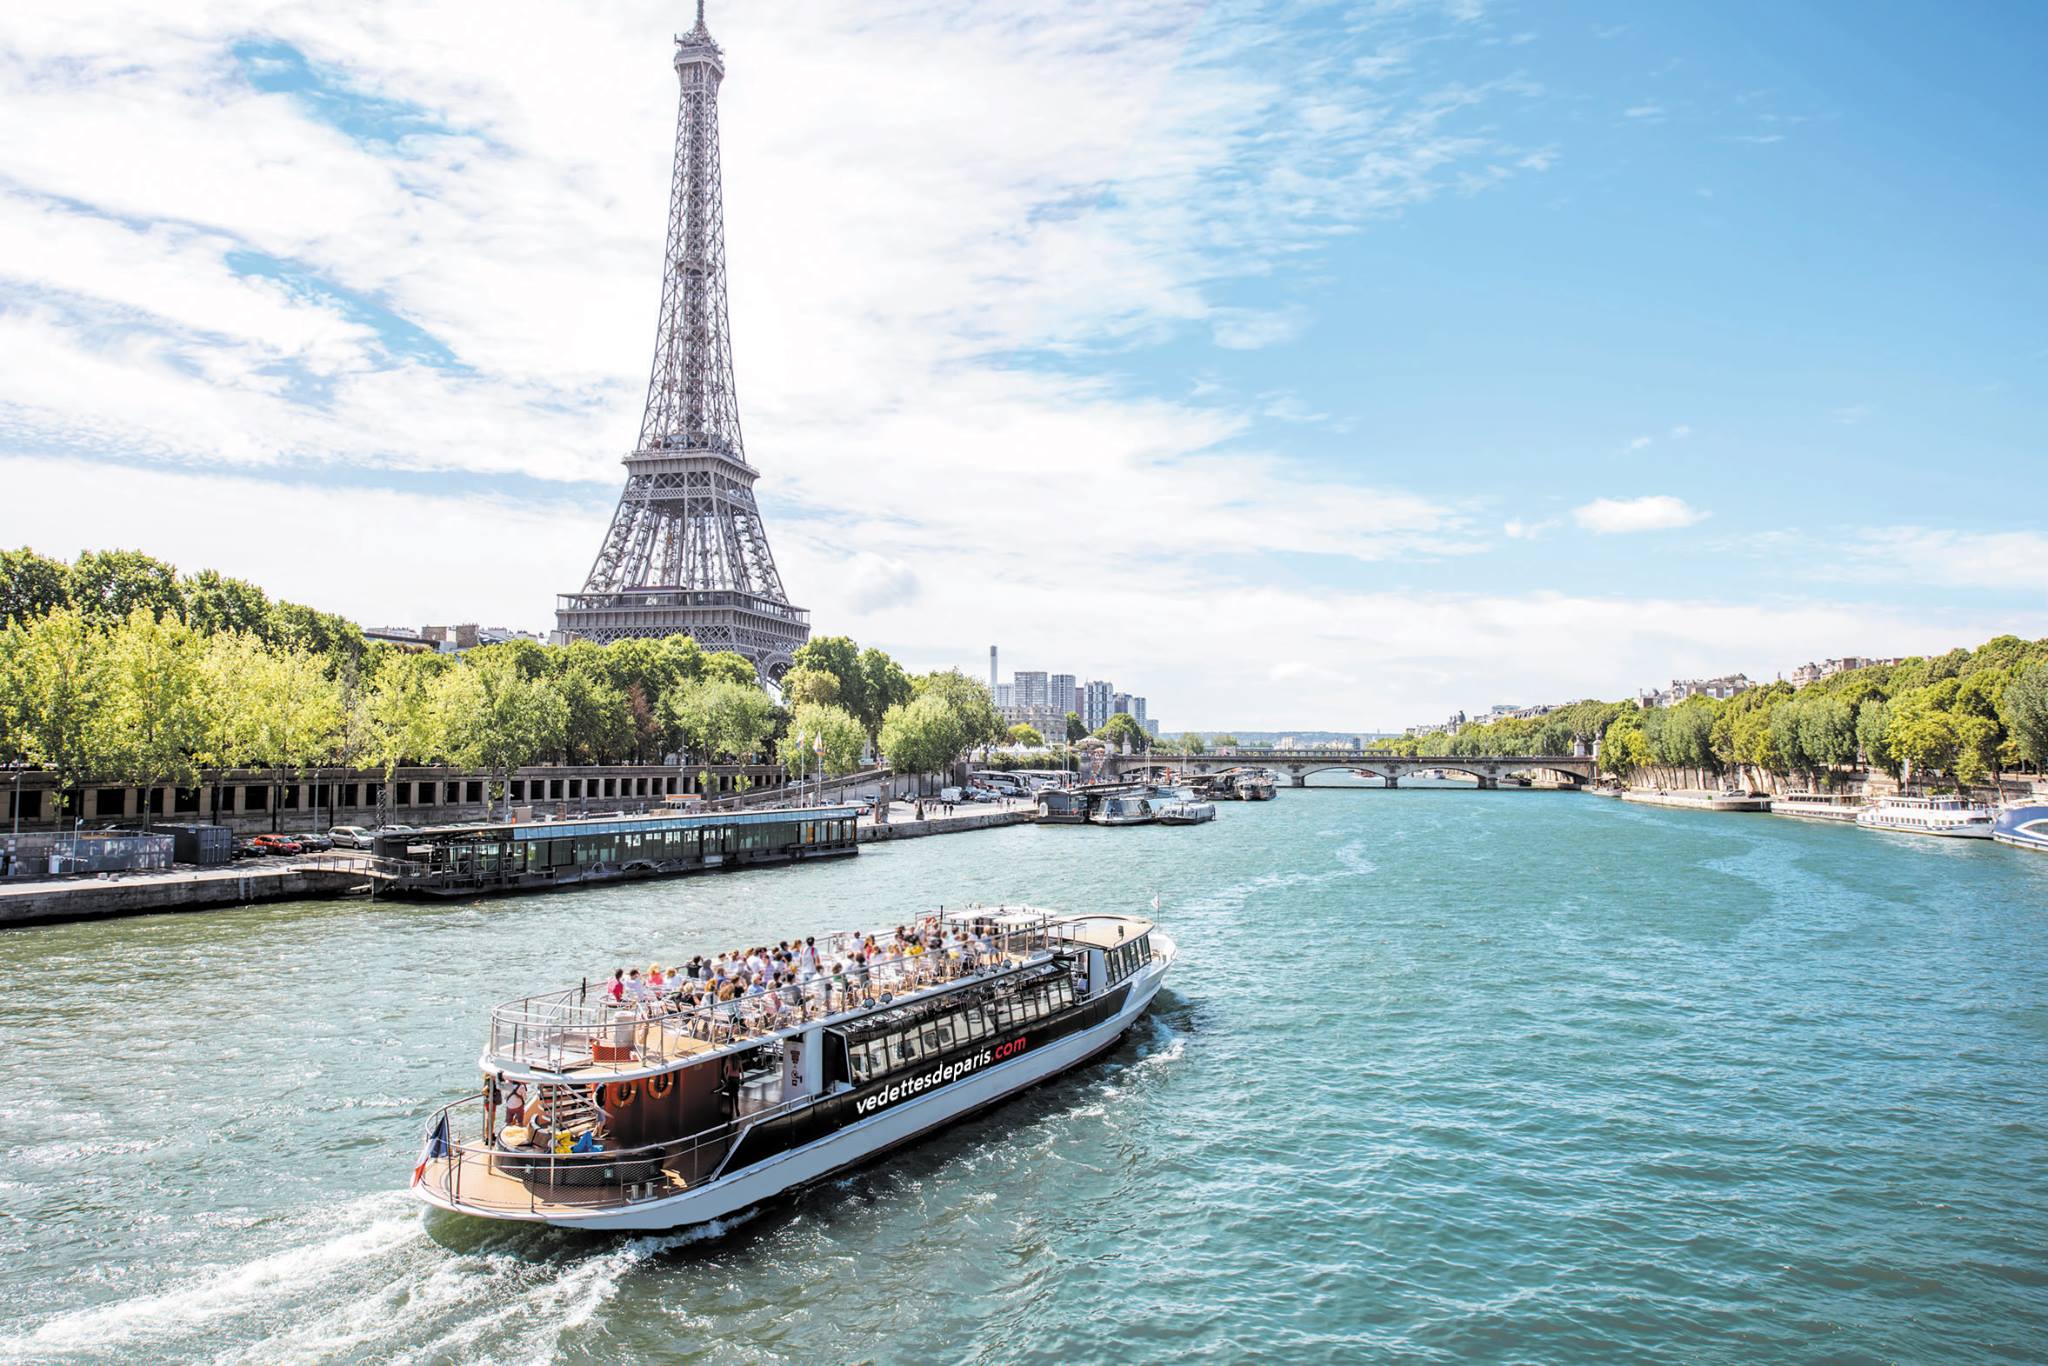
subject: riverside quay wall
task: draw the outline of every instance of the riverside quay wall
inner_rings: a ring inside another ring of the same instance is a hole
[[[401,767],[387,781],[383,769],[310,769],[278,777],[267,770],[236,769],[205,773],[195,786],[140,787],[95,783],[60,794],[55,775],[37,770],[0,773],[0,798],[6,802],[4,827],[36,832],[69,828],[76,819],[90,827],[139,826],[148,821],[219,823],[243,834],[319,830],[338,825],[440,824],[479,820],[503,811],[504,793],[493,803],[493,772],[443,767]],[[790,779],[780,764],[743,765],[533,765],[512,770],[508,786],[510,804],[554,816],[645,807],[679,796],[722,797],[742,789],[756,796],[782,789]]]

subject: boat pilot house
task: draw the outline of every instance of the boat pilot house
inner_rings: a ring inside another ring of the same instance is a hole
[[[496,890],[532,890],[599,880],[662,875],[856,853],[856,807],[843,806],[770,811],[626,816],[598,819],[453,826],[379,836],[373,852],[392,866],[393,890],[431,895],[469,895]]]

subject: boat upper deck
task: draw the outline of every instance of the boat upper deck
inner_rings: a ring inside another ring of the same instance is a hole
[[[880,1007],[897,1007],[944,992],[966,981],[989,981],[1045,963],[1059,952],[1088,947],[1110,949],[1148,933],[1153,923],[1138,916],[1057,914],[1031,907],[1004,906],[934,912],[915,920],[907,947],[853,932],[816,939],[819,969],[801,980],[764,983],[738,977],[724,1000],[715,982],[683,978],[680,990],[614,1002],[604,988],[587,984],[507,1002],[493,1009],[482,1069],[546,1081],[579,1082],[630,1080],[713,1054],[751,1049],[770,1039],[790,1037],[820,1020],[853,1020]],[[882,951],[862,961],[855,955],[870,943]]]

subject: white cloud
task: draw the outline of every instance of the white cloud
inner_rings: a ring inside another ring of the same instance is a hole
[[[1830,566],[1836,577],[2005,592],[2042,599],[2048,585],[2048,537],[2036,532],[1975,532],[1907,526],[1869,529],[1835,541],[1839,553]]]
[[[1662,106],[1647,102],[1624,109],[1624,115],[1627,119],[1655,122],[1662,121],[1666,111]]]
[[[1534,540],[1561,524],[1556,518],[1528,521],[1518,518],[1508,520],[1503,527],[1503,532],[1509,539]]]
[[[1270,310],[1238,308],[1218,308],[1211,313],[1212,337],[1219,347],[1235,350],[1256,350],[1288,342],[1299,335],[1309,320],[1306,311],[1297,308]]]
[[[1628,448],[1631,452],[1638,451],[1648,448],[1652,443],[1652,437],[1644,435],[1632,439],[1628,444]]]
[[[1668,434],[1672,440],[1681,440],[1687,438],[1693,433],[1693,429],[1688,425],[1681,424],[1672,427]]]
[[[1629,533],[1685,527],[1701,521],[1707,514],[1692,508],[1680,498],[1670,495],[1648,495],[1632,499],[1599,498],[1573,509],[1572,516],[1580,527],[1601,534]]]

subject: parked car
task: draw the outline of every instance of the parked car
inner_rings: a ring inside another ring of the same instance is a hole
[[[302,847],[297,840],[280,834],[264,834],[253,837],[248,843],[260,854],[272,856],[287,856],[296,855],[302,852]]]
[[[323,852],[334,848],[334,841],[327,835],[311,832],[294,834],[291,838],[298,842],[304,852]]]
[[[239,860],[264,857],[266,851],[255,844],[253,840],[243,839],[234,841],[231,856],[233,860]]]
[[[380,827],[371,833],[372,839],[379,837],[392,836],[407,836],[419,833],[419,827],[403,824],[391,824]]]
[[[354,848],[369,848],[374,834],[370,829],[360,826],[349,825],[334,827],[327,833],[333,847]]]

